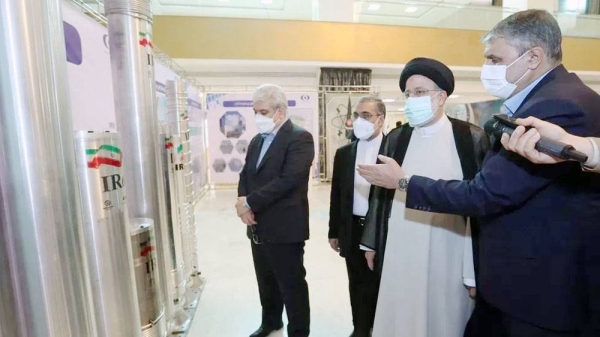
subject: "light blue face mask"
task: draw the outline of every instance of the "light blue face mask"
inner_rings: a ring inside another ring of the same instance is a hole
[[[435,118],[435,112],[432,108],[431,99],[436,96],[439,92],[432,96],[414,97],[409,97],[406,102],[405,111],[405,115],[408,120],[409,124],[414,127],[421,126],[426,124]]]

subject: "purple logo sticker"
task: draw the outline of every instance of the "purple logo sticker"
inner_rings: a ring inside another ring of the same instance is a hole
[[[81,38],[76,28],[68,23],[67,22],[63,22],[65,37],[67,61],[76,65],[81,65],[83,57],[82,50],[82,45]]]

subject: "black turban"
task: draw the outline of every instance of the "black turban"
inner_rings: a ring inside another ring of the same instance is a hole
[[[406,83],[409,78],[414,75],[421,75],[430,79],[442,90],[446,91],[447,95],[449,96],[454,92],[455,80],[452,71],[445,65],[437,60],[425,58],[415,58],[407,63],[400,76],[399,84],[402,92],[404,92],[406,87]]]

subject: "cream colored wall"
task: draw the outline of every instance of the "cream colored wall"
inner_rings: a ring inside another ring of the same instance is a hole
[[[154,43],[173,58],[202,59],[236,59],[346,62],[389,63],[403,64],[414,57],[425,56],[438,59],[451,66],[480,66],[484,60],[482,56],[483,49],[480,39],[484,32],[480,31],[345,23],[218,18],[174,16],[157,16],[154,20]],[[600,39],[593,39],[565,37],[563,41],[564,63],[569,70],[583,70],[600,71],[600,58],[593,57],[600,54]]]

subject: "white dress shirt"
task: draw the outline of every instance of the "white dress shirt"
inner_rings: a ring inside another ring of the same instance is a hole
[[[541,76],[522,90],[506,100],[503,104],[504,110],[501,112],[511,117],[515,114],[524,101],[531,92],[551,71],[555,69],[558,65],[553,68]]]
[[[354,215],[362,217],[366,216],[369,206],[369,197],[371,184],[355,170],[354,181],[354,191],[353,214]],[[355,165],[356,168],[361,164],[376,164],[383,137],[382,132],[378,136],[369,141],[365,140],[359,140],[357,146]]]

